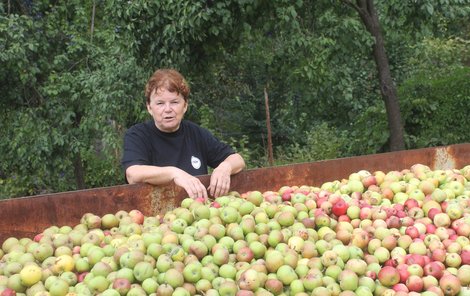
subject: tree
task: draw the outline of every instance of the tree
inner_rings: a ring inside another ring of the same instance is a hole
[[[381,93],[385,104],[390,134],[390,149],[393,151],[405,149],[403,125],[402,124],[399,102],[396,87],[391,74],[390,67],[385,47],[384,39],[381,30],[377,12],[373,2],[373,0],[358,0],[354,2],[349,0],[342,0],[342,2],[353,8],[359,15],[369,33],[373,36],[375,41],[373,44],[373,54],[377,67]]]
[[[393,88],[392,76],[399,87],[408,84],[399,95],[401,106],[412,107],[402,112],[407,147],[423,146],[458,141],[466,138],[458,135],[435,141],[433,136],[450,127],[445,125],[431,133],[422,133],[433,121],[415,121],[413,117],[433,110],[421,107],[415,95],[429,76],[413,77],[434,65],[438,66],[447,61],[442,59],[443,51],[438,47],[429,54],[426,39],[445,43],[453,36],[465,43],[468,38],[470,5],[458,0],[438,1],[424,0],[419,3],[398,0],[377,2],[375,8],[366,1],[344,0],[340,6],[328,0],[301,1],[281,0],[264,1],[242,0],[101,1],[91,0],[53,1],[49,0],[0,2],[0,104],[0,196],[17,196],[111,185],[124,183],[119,163],[123,133],[129,126],[148,118],[144,106],[143,87],[150,74],[158,67],[176,67],[184,73],[192,87],[191,104],[187,117],[209,129],[244,153],[250,167],[266,165],[264,88],[269,84],[269,101],[276,164],[374,153],[390,150],[386,100],[381,98],[382,81]],[[448,80],[466,81],[468,72],[451,70],[451,75],[434,77],[432,88],[442,93],[442,99],[454,96],[444,87]],[[369,52],[380,42],[389,67],[387,81],[375,79],[379,66]],[[360,9],[383,37],[378,39],[346,3]],[[444,52],[453,58],[457,69],[463,62],[456,57],[468,57],[463,49]],[[440,116],[456,112],[455,118],[467,116],[466,108],[450,108]],[[455,100],[465,106],[467,92],[462,84],[461,101]]]

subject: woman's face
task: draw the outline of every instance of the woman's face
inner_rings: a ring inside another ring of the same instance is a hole
[[[147,104],[148,111],[152,116],[157,127],[160,131],[169,133],[177,131],[179,128],[184,115],[187,109],[187,103],[184,99],[182,95],[175,92],[170,92],[165,89],[158,89],[151,94],[150,99],[150,103]]]

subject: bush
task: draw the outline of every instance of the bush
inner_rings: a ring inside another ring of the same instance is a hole
[[[314,161],[339,158],[345,155],[345,149],[347,140],[345,134],[335,128],[330,126],[326,123],[317,124],[314,129],[305,132],[304,141],[295,143],[290,145],[285,148],[281,147],[276,147],[275,156],[275,163],[279,165],[291,163],[297,163]]]
[[[470,67],[466,67],[455,70],[444,76],[429,79],[427,75],[421,75],[406,81],[400,89],[402,116],[406,133],[406,139],[408,148],[419,148],[433,146],[448,145],[457,143],[470,142],[470,135],[468,127],[470,126]]]

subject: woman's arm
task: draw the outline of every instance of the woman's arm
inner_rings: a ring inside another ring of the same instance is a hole
[[[207,190],[198,178],[195,177],[176,167],[170,166],[161,167],[148,165],[133,165],[126,169],[126,175],[127,179],[130,184],[139,183],[143,183],[143,182],[155,185],[162,185],[170,183],[172,181],[177,185],[183,188],[191,198],[197,198],[201,197],[205,199],[207,198]]]

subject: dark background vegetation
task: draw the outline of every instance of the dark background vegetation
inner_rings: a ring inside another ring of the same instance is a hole
[[[372,51],[374,40],[351,5],[339,0],[294,1],[290,0],[197,0],[131,1],[99,0],[39,1],[2,0],[0,8],[0,198],[5,198],[120,184],[124,182],[120,164],[123,134],[128,127],[149,117],[145,110],[143,91],[147,79],[156,68],[175,67],[187,77],[192,89],[188,118],[205,127],[236,148],[245,158],[249,168],[268,166],[266,116],[264,93],[265,88],[269,97],[275,165],[385,152],[391,149],[387,117]],[[399,102],[405,149],[470,142],[470,0],[375,1],[375,5]]]

